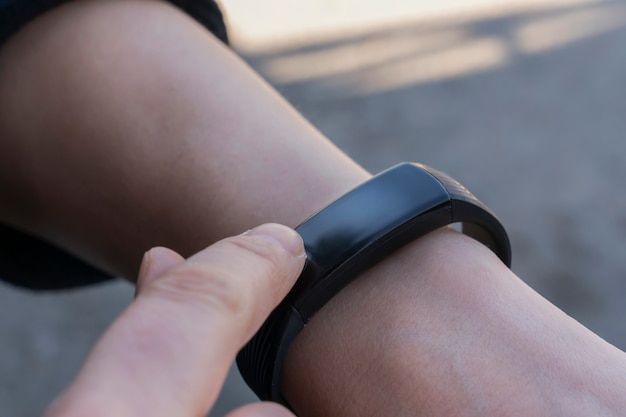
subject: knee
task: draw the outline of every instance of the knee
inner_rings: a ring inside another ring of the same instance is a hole
[[[192,51],[195,35],[201,32],[204,41],[212,35],[197,30],[197,23],[173,6],[161,1],[125,0],[121,1],[88,1],[68,2],[34,20],[15,35],[0,49],[0,133],[4,134],[9,124],[12,135],[30,133],[40,127],[47,137],[52,133],[75,136],[76,132],[95,125],[124,128],[124,119],[131,119],[135,125],[151,119],[160,120],[179,106],[176,100],[188,101],[188,96],[193,90],[191,83],[199,75]],[[203,48],[210,47],[213,42],[203,42]]]
[[[189,103],[202,94],[197,87],[204,65],[197,65],[195,60],[210,54],[198,53],[197,45],[202,44],[202,48],[222,48],[218,41],[179,10],[165,2],[148,0],[69,1],[30,23],[8,41],[0,50],[0,197],[7,197],[16,206],[22,199],[24,206],[35,207],[39,196],[53,193],[55,198],[75,193],[67,179],[76,179],[76,173],[100,175],[105,179],[124,177],[129,184],[142,156],[151,148],[170,152],[172,138],[179,140],[192,129],[186,125],[186,118],[192,117]],[[57,185],[54,190],[47,190],[49,181]]]

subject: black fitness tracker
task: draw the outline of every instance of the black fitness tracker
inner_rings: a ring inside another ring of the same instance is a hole
[[[404,163],[384,171],[346,194],[309,218],[296,228],[304,241],[307,258],[304,269],[294,287],[283,301],[272,313],[262,327],[238,355],[237,362],[243,377],[260,399],[287,404],[281,395],[280,380],[287,351],[298,334],[321,307],[359,274],[405,244],[441,227],[455,223],[461,223],[463,233],[475,238],[490,248],[506,265],[510,266],[511,253],[509,240],[505,230],[493,213],[481,202],[459,183],[445,174],[420,164]]]

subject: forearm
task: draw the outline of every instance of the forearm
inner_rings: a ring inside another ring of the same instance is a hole
[[[333,415],[375,415],[388,414],[412,416],[621,416],[626,408],[626,356],[563,313],[528,287],[479,243],[454,232],[440,231],[420,239],[381,263],[352,283],[320,311],[299,336],[289,355],[284,380],[288,399],[302,416]]]

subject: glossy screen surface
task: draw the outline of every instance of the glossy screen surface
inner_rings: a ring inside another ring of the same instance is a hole
[[[439,181],[426,172],[410,164],[403,164],[388,170],[352,191],[303,223],[297,229],[305,241],[308,259],[318,265],[321,274],[336,267],[350,256],[409,220],[441,205],[449,201],[449,195]]]

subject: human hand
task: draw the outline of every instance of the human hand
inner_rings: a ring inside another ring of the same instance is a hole
[[[304,251],[301,238],[292,230],[276,224],[261,225],[242,235],[225,239],[185,260],[175,252],[164,248],[155,248],[146,253],[138,276],[136,299],[105,333],[93,349],[73,383],[49,408],[45,417],[104,416],[194,417],[206,414],[214,403],[236,354],[290,289],[304,265]],[[274,403],[256,403],[239,408],[230,413],[228,417],[277,416],[293,416],[288,410]]]

